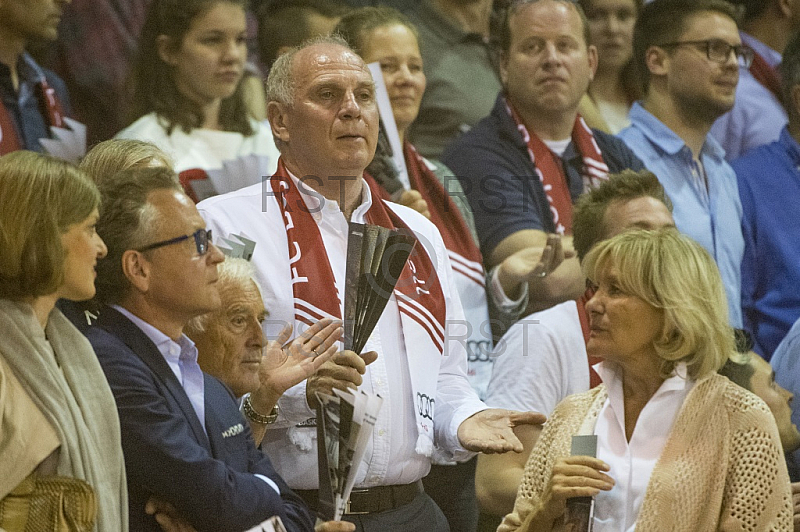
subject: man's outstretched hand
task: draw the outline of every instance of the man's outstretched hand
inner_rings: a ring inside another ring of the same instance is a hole
[[[502,409],[488,409],[477,413],[463,421],[458,429],[458,437],[461,444],[467,450],[490,454],[495,453],[504,453],[509,451],[522,452],[523,445],[514,433],[513,428],[520,425],[540,425],[546,421],[546,416],[537,412],[530,411],[524,412]]]
[[[354,532],[356,529],[355,525],[349,522],[343,521],[328,521],[324,522],[318,521],[315,527],[315,532]]]

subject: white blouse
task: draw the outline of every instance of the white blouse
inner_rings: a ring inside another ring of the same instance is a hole
[[[622,370],[618,366],[604,362],[593,366],[607,387],[608,397],[599,414],[595,429],[598,438],[597,457],[610,466],[609,474],[616,482],[611,491],[601,491],[595,498],[593,532],[632,532],[635,528],[637,518],[651,474],[663,450],[677,415],[686,397],[694,385],[694,381],[686,378],[686,364],[679,364],[674,375],[665,380],[641,412],[629,442],[626,438]]]

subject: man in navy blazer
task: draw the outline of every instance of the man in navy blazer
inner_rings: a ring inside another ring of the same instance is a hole
[[[197,364],[197,349],[182,331],[189,319],[219,307],[216,266],[225,258],[214,245],[192,201],[180,189],[173,172],[166,169],[147,168],[124,172],[100,185],[104,208],[96,229],[109,244],[110,254],[97,265],[99,298],[109,306],[101,308],[98,320],[86,333],[96,352],[116,398],[121,423],[122,441],[128,478],[131,531],[160,531],[162,525],[188,524],[200,531],[244,531],[275,515],[280,517],[288,531],[309,531],[314,529],[308,509],[275,472],[268,458],[256,448],[250,431],[230,390],[215,378],[203,373]]]

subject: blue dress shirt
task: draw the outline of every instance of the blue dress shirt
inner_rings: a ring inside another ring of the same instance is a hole
[[[204,379],[202,371],[198,363],[198,351],[195,345],[187,336],[181,335],[177,343],[158,329],[134,315],[124,308],[118,305],[112,305],[113,308],[132,321],[153,343],[166,361],[184,390],[190,401],[204,430],[206,430],[205,423],[205,412]]]
[[[778,345],[800,315],[800,226],[800,212],[797,208],[797,200],[800,196],[800,146],[785,127],[777,142],[760,147],[731,164],[737,175],[743,211],[742,228],[745,244],[742,266],[742,305],[745,327],[753,336],[756,351],[768,360]]]
[[[681,138],[637,102],[630,111],[631,126],[620,132],[619,136],[658,178],[674,205],[673,215],[678,229],[700,243],[715,259],[719,268],[728,300],[730,324],[738,328],[742,328],[741,293],[741,267],[744,245],[741,227],[742,211],[735,174],[724,158],[724,151],[709,134],[700,153],[700,165],[694,160],[690,149]]]
[[[776,349],[770,362],[775,374],[775,382],[797,397],[800,393],[800,319],[792,327]],[[797,450],[787,456],[787,463],[791,480],[795,482],[800,481],[800,450]],[[791,418],[792,423],[800,427],[800,409],[793,405]]]

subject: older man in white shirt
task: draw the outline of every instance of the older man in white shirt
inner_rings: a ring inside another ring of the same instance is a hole
[[[325,316],[342,317],[346,266],[348,221],[411,229],[419,241],[368,343],[363,357],[347,350],[339,353],[306,382],[289,390],[279,402],[279,417],[262,444],[288,483],[313,503],[318,488],[314,392],[357,386],[385,398],[364,462],[360,465],[347,519],[357,524],[357,530],[385,530],[401,526],[409,530],[447,530],[447,523],[433,501],[422,492],[419,480],[428,472],[434,447],[458,460],[477,452],[522,451],[522,447],[511,428],[518,423],[541,423],[544,416],[487,408],[471,388],[465,376],[466,359],[463,311],[452,283],[448,255],[438,231],[426,218],[409,209],[375,199],[361,175],[374,154],[379,127],[373,80],[363,61],[338,39],[329,38],[282,56],[272,68],[268,84],[268,115],[281,156],[277,173],[268,182],[200,203],[200,212],[219,235],[243,232],[258,242],[253,260],[269,315],[265,332],[273,336],[287,321],[299,329]]]

